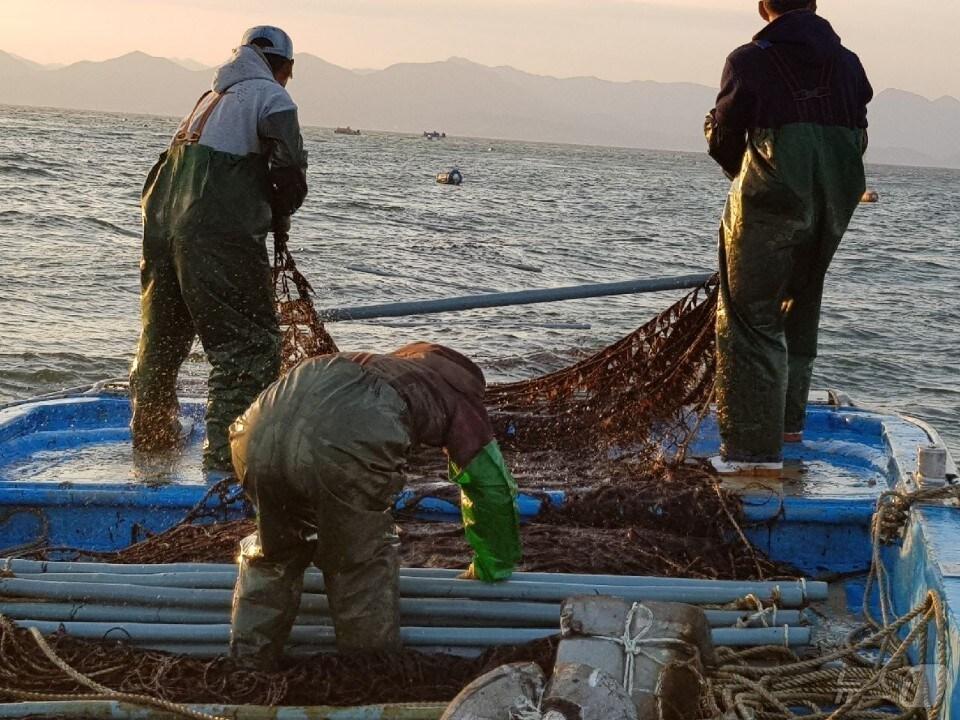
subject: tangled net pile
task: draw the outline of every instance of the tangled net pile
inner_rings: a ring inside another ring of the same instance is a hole
[[[226,657],[204,660],[136,649],[121,643],[84,641],[59,634],[46,638],[17,627],[0,615],[0,701],[72,699],[115,699],[177,711],[162,702],[270,705],[358,705],[401,702],[450,701],[469,681],[507,662],[537,662],[548,673],[553,666],[557,641],[551,638],[521,646],[494,648],[477,658],[425,654],[411,650],[381,655],[357,656],[318,655],[295,663],[279,672],[270,673],[245,670]],[[97,690],[79,676],[92,680],[104,690]]]
[[[589,489],[571,492],[562,507],[547,505],[535,519],[521,526],[523,553],[519,571],[691,577],[707,579],[754,580],[790,577],[797,575],[790,568],[773,563],[751,545],[741,529],[740,506],[735,496],[723,489],[714,477],[694,467],[671,468],[620,462],[593,464],[603,472],[603,482]],[[65,548],[48,548],[21,553],[22,557],[94,560],[125,564],[151,564],[185,562],[233,563],[240,540],[256,530],[252,519],[212,524],[192,524],[192,520],[222,514],[222,506],[212,512],[200,503],[178,526],[119,551],[99,552]],[[473,554],[459,522],[423,522],[417,520],[419,503],[427,497],[444,499],[456,506],[460,499],[458,490],[448,485],[442,489],[428,485],[422,494],[409,500],[403,510],[395,513],[400,529],[402,562],[405,566],[462,569],[469,565]],[[207,495],[221,502],[225,496],[214,488]],[[226,495],[228,503],[240,501],[239,494]]]

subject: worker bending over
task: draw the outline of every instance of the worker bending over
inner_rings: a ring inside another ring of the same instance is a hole
[[[485,381],[481,370],[465,356],[443,346],[417,342],[389,354],[341,353],[307,360],[265,390],[231,428],[232,460],[241,483],[256,508],[257,533],[242,540],[239,574],[233,600],[231,654],[264,668],[276,665],[297,614],[305,569],[313,562],[322,571],[340,652],[382,651],[399,649],[399,538],[390,510],[403,485],[402,474],[407,458],[416,445],[443,447],[449,458],[450,478],[462,488],[462,510],[466,536],[476,554],[464,577],[490,582],[509,579],[521,553],[515,482],[505,465],[484,405]]]

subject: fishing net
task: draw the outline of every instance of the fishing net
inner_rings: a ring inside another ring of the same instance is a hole
[[[569,368],[529,380],[489,387],[488,399],[505,445],[518,448],[565,448],[579,453],[586,449],[660,457],[675,462],[681,460],[711,401],[715,370],[714,335],[718,283],[715,277],[624,338]]]
[[[290,663],[282,671],[273,673],[250,671],[223,657],[205,660],[134,648],[120,642],[86,641],[56,633],[45,640],[51,650],[65,665],[115,692],[182,703],[200,703],[270,705],[361,705],[384,703],[449,701],[471,680],[507,662],[537,662],[548,673],[554,664],[557,640],[550,638],[525,645],[494,648],[477,658],[422,653],[412,650],[376,655],[355,656],[321,655]],[[4,617],[0,616],[0,701],[64,699],[81,694],[90,699],[90,687],[79,682],[53,662],[27,630],[16,628]]]
[[[282,372],[286,373],[304,359],[338,351],[336,344],[320,319],[313,302],[314,290],[304,275],[298,270],[294,259],[288,248],[289,235],[284,232],[275,232],[273,274],[277,314],[282,335]]]
[[[567,368],[533,379],[488,387],[487,398],[502,446],[526,450],[552,448],[607,451],[614,447],[619,453],[681,460],[711,400],[715,367],[714,330],[718,284],[716,276],[619,341]],[[297,269],[284,233],[275,233],[274,279],[283,341],[283,369],[284,373],[304,359],[337,351],[337,345],[322,323],[312,301],[313,288]]]
[[[582,574],[646,575],[738,580],[765,579],[797,575],[789,568],[771,562],[752,547],[741,530],[740,503],[712,477],[697,468],[685,467],[671,469],[610,463],[603,485],[571,492],[562,508],[548,505],[533,522],[522,524],[523,557],[517,570],[535,572],[564,572]],[[252,519],[212,524],[184,523],[115,553],[54,549],[57,558],[104,560],[111,563],[144,564],[187,562],[230,563],[235,561],[240,540],[256,530]],[[427,498],[441,498],[457,506],[460,492],[451,486],[426,485],[395,514],[400,527],[401,559],[403,566],[464,569],[473,557],[460,522],[422,522],[419,505]],[[51,548],[21,554],[38,559],[49,559]],[[194,511],[188,518],[203,517]]]

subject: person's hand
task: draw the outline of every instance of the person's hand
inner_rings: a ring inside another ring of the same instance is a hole
[[[475,571],[474,566],[471,562],[471,565],[462,573],[457,576],[457,579],[468,580],[476,580],[477,578]]]
[[[272,232],[277,233],[288,234],[291,227],[290,215],[280,215],[276,214],[273,216],[272,227]]]

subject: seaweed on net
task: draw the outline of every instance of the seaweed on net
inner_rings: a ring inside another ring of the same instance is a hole
[[[523,557],[518,569],[523,571],[645,575],[715,579],[759,579],[792,575],[790,569],[772,563],[747,542],[740,527],[741,516],[736,498],[721,488],[716,479],[695,467],[645,469],[622,463],[610,463],[603,483],[571,492],[562,508],[548,505],[534,521],[522,525]],[[210,525],[182,524],[120,551],[110,553],[74,551],[73,556],[130,564],[189,562],[229,563],[235,560],[240,540],[256,530],[252,519]],[[396,515],[400,528],[402,562],[405,566],[462,569],[472,560],[472,551],[466,541],[460,522],[424,522],[418,519],[419,498],[441,496],[454,505],[460,501],[456,489],[449,486],[441,493],[429,486],[420,497],[413,497]],[[38,558],[48,556],[46,551],[31,553]]]
[[[501,664],[512,662],[538,662],[547,673],[553,665],[558,640],[550,638],[519,646],[493,648],[475,659],[413,651],[352,656],[325,654],[290,662],[278,672],[251,671],[228,658],[198,659],[131,647],[119,642],[79,640],[58,632],[46,640],[58,657],[75,670],[111,690],[181,703],[209,703],[267,705],[354,705],[399,702],[450,701],[466,683]],[[49,660],[27,630],[17,628],[0,616],[0,700],[9,701],[26,700],[24,693],[89,697],[90,689],[74,680]]]
[[[489,387],[487,397],[504,446],[522,449],[565,448],[605,455],[663,458],[674,464],[681,462],[711,402],[715,370],[715,344],[714,325],[719,287],[715,277],[624,338],[568,368],[533,379]]]
[[[748,544],[739,526],[739,502],[707,474],[681,461],[710,403],[714,369],[714,325],[717,291],[715,279],[691,293],[623,339],[568,368],[523,382],[490,386],[488,402],[508,462],[523,492],[531,494],[562,488],[568,496],[564,508],[549,508],[524,529],[525,560],[520,569],[631,574],[681,575],[735,579],[760,578],[782,573]],[[408,480],[416,495],[406,505],[403,551],[407,563],[463,568],[469,560],[469,551],[458,526],[428,528],[411,523],[420,499],[438,496],[457,503],[458,489],[437,484],[445,477],[446,461],[437,451],[415,455]],[[230,562],[235,557],[238,540],[254,529],[250,521],[209,526],[186,523],[115,554],[97,554],[116,562],[147,563],[186,561]],[[310,287],[297,271],[284,242],[279,242],[275,275],[286,289],[293,282],[301,298],[309,301]],[[297,348],[285,358],[308,356],[335,345],[321,325],[305,335],[294,331],[288,338]]]
[[[282,373],[286,373],[304,359],[338,351],[336,343],[325,328],[313,303],[314,290],[304,275],[298,270],[294,259],[288,248],[288,234],[284,232],[274,232],[274,260],[272,274],[275,293],[275,303],[282,339],[281,360]]]

